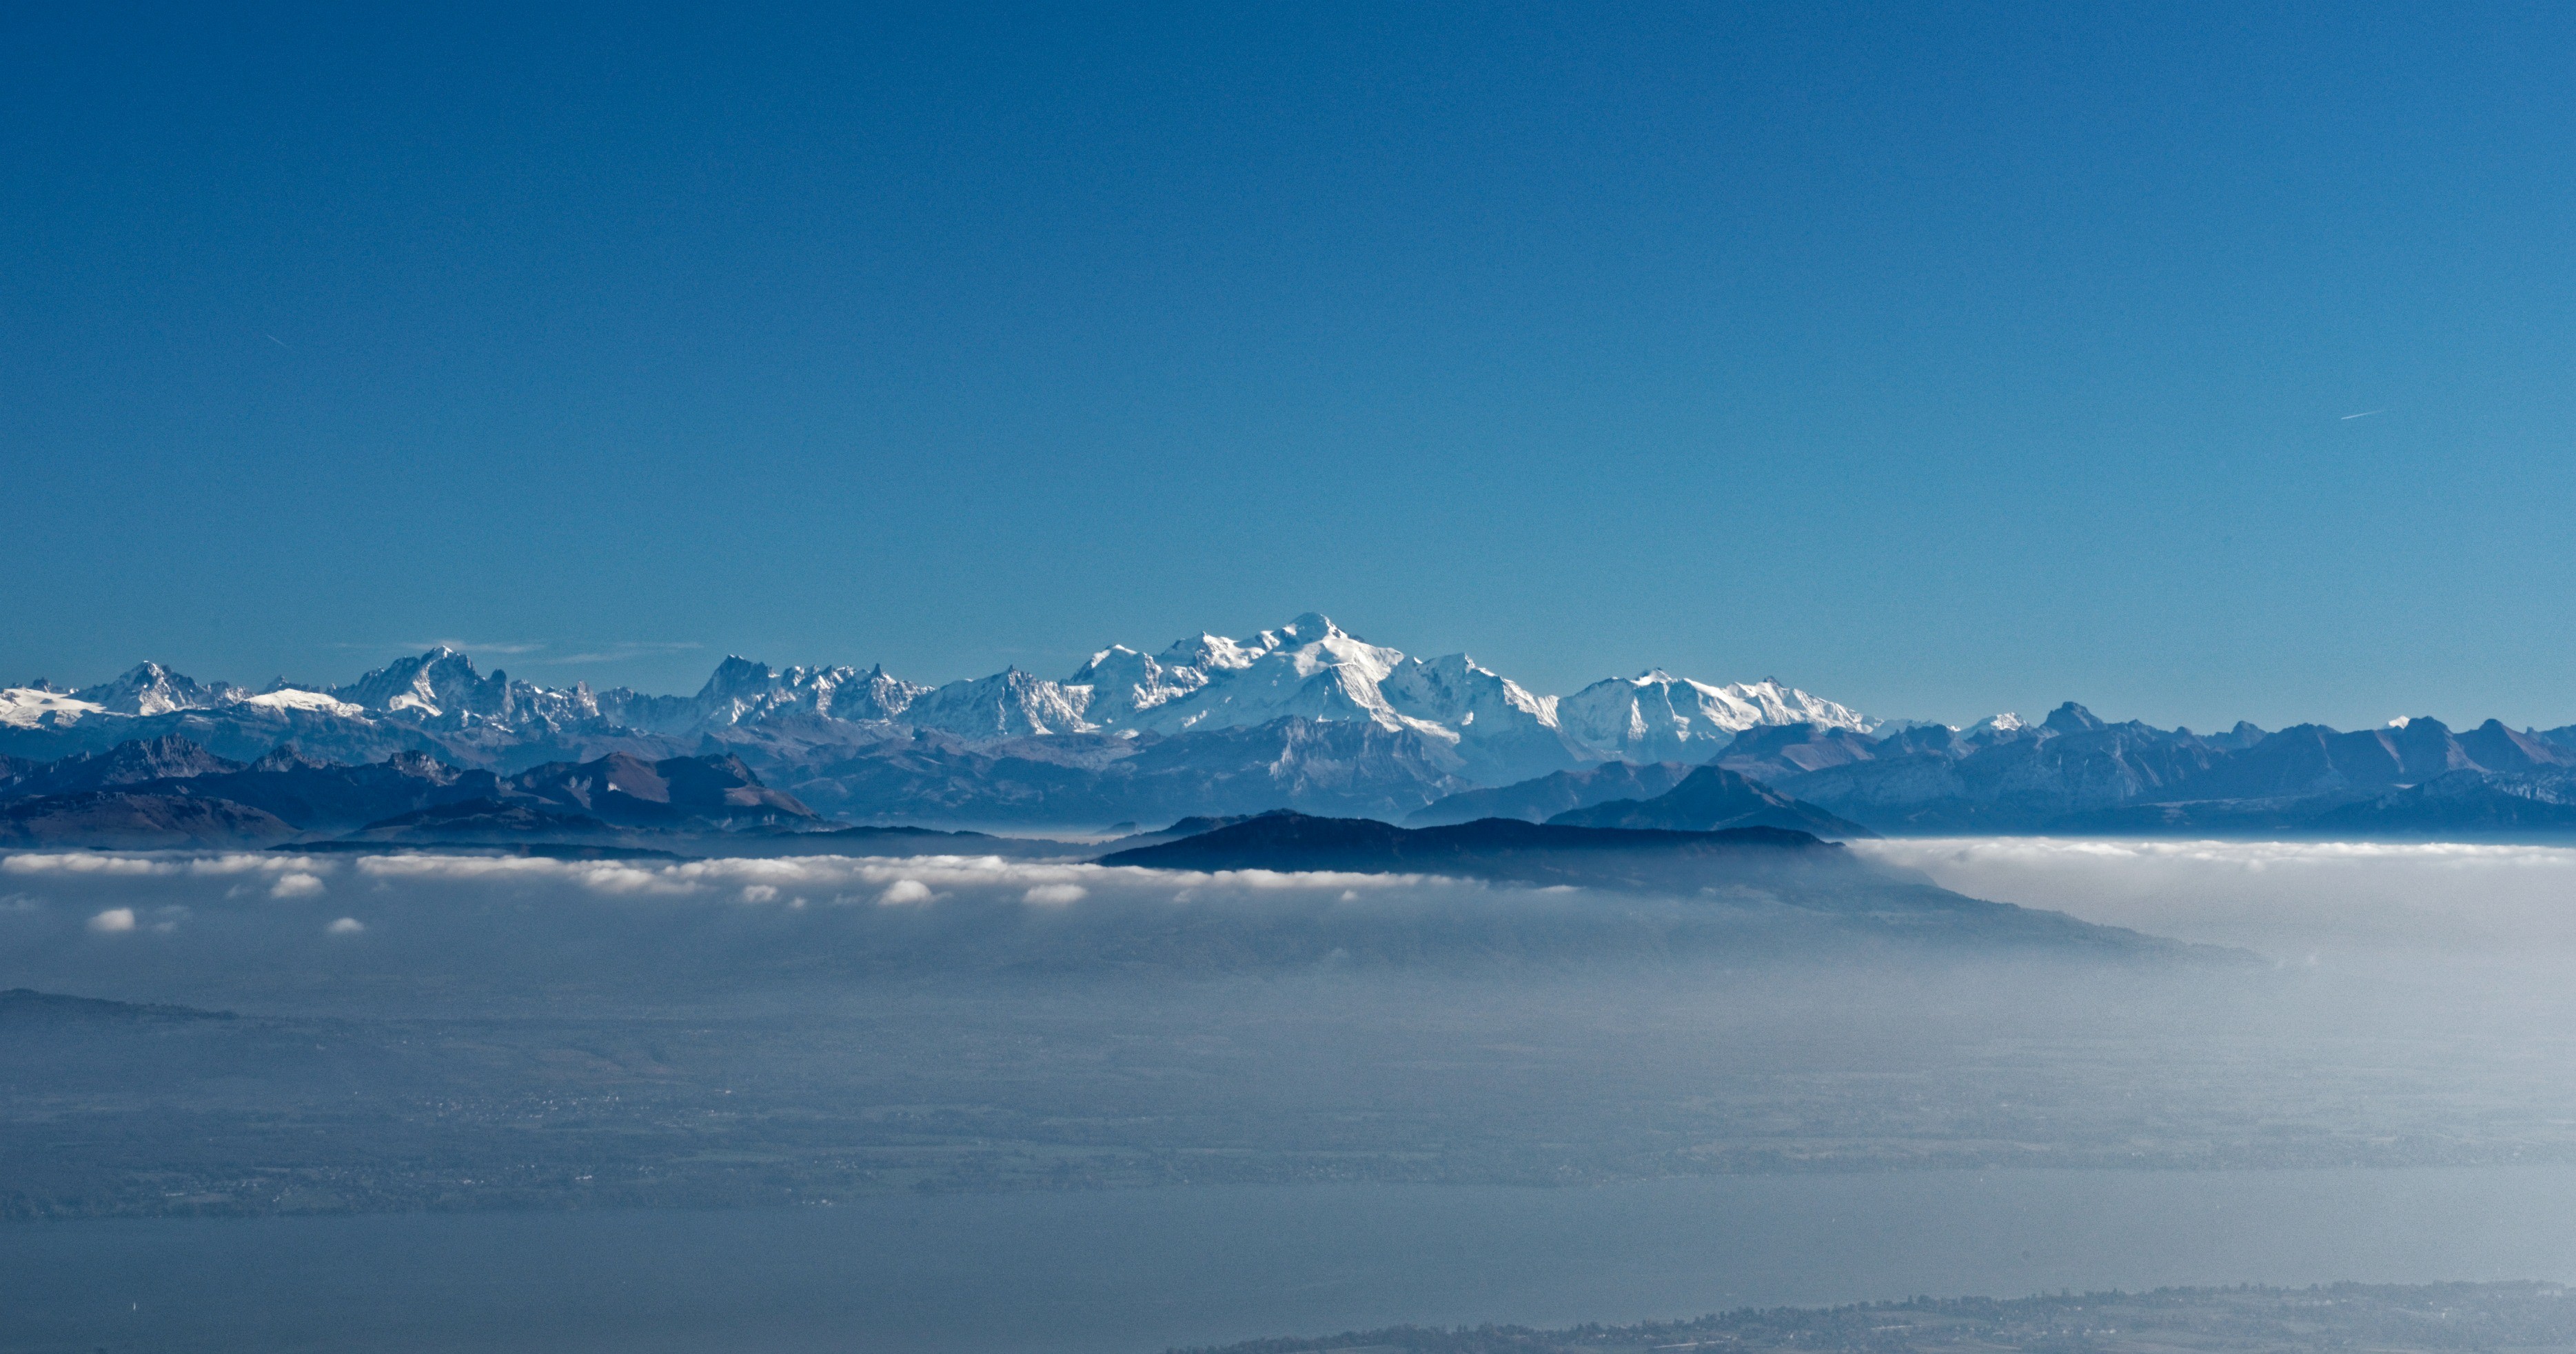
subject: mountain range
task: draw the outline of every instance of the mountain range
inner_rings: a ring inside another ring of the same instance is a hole
[[[1184,817],[1296,812],[1438,825],[1487,818],[1685,831],[1782,826],[1829,836],[1986,832],[2505,836],[2576,833],[2576,728],[2514,731],[2493,720],[2459,733],[2430,718],[2347,732],[2316,725],[2206,733],[2104,721],[2071,701],[2036,722],[2004,714],[1965,728],[1878,719],[1773,680],[1719,685],[1653,672],[1597,682],[1567,696],[1539,695],[1460,654],[1423,661],[1361,640],[1311,613],[1244,640],[1201,634],[1152,654],[1112,645],[1060,681],[1014,670],[930,687],[869,667],[784,667],[729,656],[694,696],[535,686],[438,647],[335,686],[277,681],[258,691],[141,664],[111,681],[64,692],[40,681],[0,691],[0,840],[82,840],[122,814],[141,838],[165,844],[345,833],[420,814],[402,832],[539,823],[586,832],[802,832],[847,822],[1127,831]]]
[[[441,646],[336,686],[277,681],[258,691],[141,664],[114,680],[65,692],[39,682],[0,691],[0,755],[48,761],[175,733],[220,756],[249,763],[290,742],[304,758],[356,765],[410,752],[498,775],[620,752],[647,760],[733,754],[817,808],[836,814],[1058,824],[1280,807],[1378,814],[1407,812],[1454,791],[1608,762],[1703,761],[1745,728],[1796,723],[1859,731],[1875,726],[1858,712],[1772,681],[1718,685],[1655,671],[1597,682],[1569,696],[1537,695],[1460,654],[1425,660],[1364,642],[1311,612],[1245,640],[1202,634],[1150,655],[1121,645],[1099,651],[1063,681],[1012,669],[984,678],[923,687],[870,667],[785,667],[729,656],[694,696],[540,686],[476,669],[469,656]]]

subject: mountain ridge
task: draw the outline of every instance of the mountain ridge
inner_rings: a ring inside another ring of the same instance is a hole
[[[1757,827],[1803,831],[1828,840],[1876,837],[1876,832],[1808,803],[1787,796],[1722,765],[1698,767],[1668,790],[1650,798],[1612,800],[1564,812],[1545,820],[1548,825],[1606,828],[1708,832]]]
[[[1940,888],[1916,873],[1879,865],[1804,831],[1762,826],[1710,831],[1636,830],[1533,823],[1507,817],[1412,829],[1377,821],[1273,813],[1169,841],[1105,854],[1099,865],[1208,873],[1247,871],[1440,875],[1543,888],[1577,888],[1656,894],[1753,915],[1792,915],[1893,933],[1952,937],[1982,945],[2024,943],[2248,962],[2251,955],[2168,941],[2051,912],[1976,899]]]
[[[1420,736],[1423,753],[1466,780],[1491,784],[1589,763],[1688,755],[1699,761],[1745,728],[1794,720],[1862,730],[1875,723],[1856,711],[1773,680],[1716,685],[1654,669],[1633,678],[1606,678],[1566,697],[1536,694],[1459,653],[1426,660],[1364,641],[1312,611],[1245,640],[1202,633],[1150,655],[1118,644],[1099,650],[1062,681],[1018,670],[931,686],[902,681],[878,667],[776,667],[737,655],[725,657],[695,695],[651,695],[626,689],[548,688],[477,668],[465,653],[443,644],[335,686],[274,684],[263,690],[195,681],[148,661],[106,682],[61,693],[41,683],[0,691],[0,741],[10,752],[100,750],[60,736],[88,722],[189,716],[239,719],[300,733],[307,747],[348,741],[335,724],[390,727],[469,765],[514,769],[514,749],[568,738],[627,738],[634,753],[694,751],[699,740],[739,741],[736,731],[801,720],[855,746],[897,731],[942,733],[978,741],[1094,735],[1133,739],[1270,725],[1289,717],[1314,723],[1361,722]]]
[[[1094,832],[1104,824],[1287,810],[1427,823],[1498,815],[1540,821],[1619,799],[1647,803],[1712,763],[1825,816],[1806,823],[1832,833],[2331,831],[2564,834],[2553,779],[2576,765],[2576,728],[2513,731],[2494,719],[2457,733],[2429,717],[2347,732],[2309,723],[2269,732],[2244,723],[2217,735],[2105,720],[2070,700],[2036,721],[2006,713],[1965,727],[1875,719],[1772,679],[1719,686],[1654,669],[1559,696],[1538,694],[1458,653],[1425,661],[1363,640],[1313,612],[1244,640],[1203,633],[1150,653],[1113,644],[1058,681],[1018,669],[931,687],[871,667],[786,667],[728,655],[694,695],[534,686],[441,645],[336,685],[202,683],[154,662],[71,692],[40,683],[0,691],[0,800],[101,792],[206,797],[231,775],[243,805],[291,822],[349,826],[477,795],[506,800],[500,780],[622,757],[630,770],[688,758],[729,759],[771,799],[721,816]],[[430,788],[432,763],[484,781]],[[370,790],[330,768],[377,767]],[[553,807],[590,812],[578,795]]]

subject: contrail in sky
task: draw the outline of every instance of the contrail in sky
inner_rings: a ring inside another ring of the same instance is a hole
[[[2383,409],[2363,412],[2341,416],[2340,421],[2346,421],[2378,415],[2389,411]]]

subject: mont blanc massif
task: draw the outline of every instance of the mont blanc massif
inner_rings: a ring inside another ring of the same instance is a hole
[[[2549,836],[2576,831],[2576,727],[2515,731],[2494,720],[2461,732],[2426,717],[2348,733],[2316,725],[2206,733],[2103,721],[2072,701],[2036,721],[2003,714],[1968,727],[1876,718],[1774,681],[1717,685],[1652,671],[1558,696],[1536,694],[1462,655],[1422,660],[1357,638],[1310,613],[1245,640],[1203,634],[1153,654],[1111,646],[1059,681],[1016,670],[931,688],[871,668],[785,667],[729,656],[694,696],[535,686],[441,646],[340,685],[202,683],[148,661],[109,682],[64,691],[42,680],[0,691],[0,843],[197,846],[326,841],[628,840],[680,832],[790,840],[866,826],[1157,835],[1157,824],[1281,811],[1434,826],[1495,818],[1595,827],[1701,831],[1778,826],[1830,837],[1963,833]]]

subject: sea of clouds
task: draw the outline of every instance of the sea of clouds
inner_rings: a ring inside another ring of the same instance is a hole
[[[1482,1141],[1519,1163],[1522,1143],[1716,1143],[1773,1134],[2102,1144],[2152,1138],[2160,1159],[2265,1159],[2266,1125],[2294,1125],[2334,1161],[2358,1132],[2408,1161],[2564,1150],[2576,1014],[2576,853],[2554,848],[1997,840],[1873,842],[1861,850],[1964,893],[2254,952],[2267,962],[2191,962],[1854,942],[1830,922],[1637,894],[1505,886],[1422,876],[1165,872],[973,857],[574,861],[439,855],[25,853],[0,857],[0,986],[273,1015],[438,1022],[698,1022],[729,1030],[731,1057],[790,1081],[829,1074],[866,1086],[959,1081],[928,1099],[1037,1105],[1051,1115],[1196,1114],[1241,1127],[1301,1113],[1360,1124],[1404,1105],[1428,1138]]]
[[[178,1000],[236,991],[422,989],[490,994],[621,989],[684,992],[871,974],[1122,970],[1209,973],[1337,966],[1542,965],[1739,952],[1748,945],[1792,946],[1825,922],[1634,894],[1510,886],[1426,876],[1255,872],[1190,873],[969,857],[573,861],[429,854],[358,855],[243,853],[199,856],[70,852],[0,855],[0,985]]]
[[[1891,865],[1921,870],[1945,887],[1977,897],[2068,912],[2087,920],[2198,942],[2240,946],[2285,959],[2413,953],[2564,959],[2576,954],[2576,848],[2448,843],[2270,842],[1977,838],[1892,840],[1856,843],[1855,849]]]
[[[1843,963],[1849,941],[1818,922],[1635,894],[1533,888],[1420,876],[1261,872],[1185,873],[974,857],[570,861],[400,853],[382,855],[41,852],[0,856],[0,985],[150,1000],[260,1006],[442,1000],[459,1010],[494,1001],[688,1000],[788,983],[964,973],[1252,974],[1318,970],[1507,972],[1643,962],[1689,971],[1800,957]],[[2000,838],[1868,842],[1855,849],[1958,891],[2164,936],[2252,950],[2278,968],[2366,972],[2478,991],[2493,972],[2503,985],[2538,992],[2576,958],[2576,849],[2508,846],[2174,842]]]

